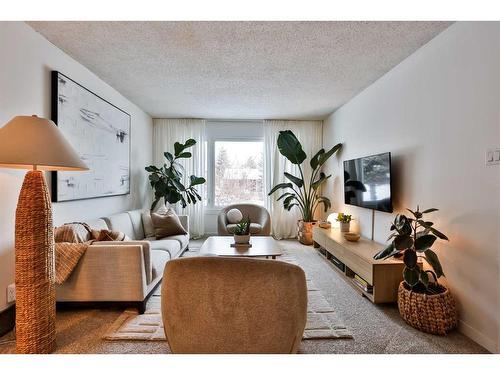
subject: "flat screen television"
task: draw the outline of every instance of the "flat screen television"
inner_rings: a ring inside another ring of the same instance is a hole
[[[391,153],[385,153],[344,161],[344,190],[345,204],[386,212],[393,212],[392,199],[391,166]]]

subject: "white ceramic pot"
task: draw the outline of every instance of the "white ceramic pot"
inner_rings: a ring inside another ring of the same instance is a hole
[[[248,244],[250,241],[250,234],[246,235],[236,235],[235,233],[234,238],[234,240],[236,244]]]
[[[341,232],[349,232],[350,230],[350,222],[344,223],[345,222],[340,222],[340,226]]]

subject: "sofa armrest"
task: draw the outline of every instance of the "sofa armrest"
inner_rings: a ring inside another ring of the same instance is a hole
[[[142,250],[144,265],[146,276],[146,282],[149,283],[152,281],[152,272],[151,249],[151,245],[149,241],[137,241],[97,241],[93,243],[93,246],[127,246],[131,245],[136,247],[137,245],[142,246]]]
[[[146,272],[144,263],[143,246],[139,244],[116,245],[115,241],[111,244],[95,243],[89,246],[70,276],[62,285],[57,285],[57,301],[143,301],[147,294],[148,283],[146,277]]]
[[[182,225],[189,235],[190,232],[189,227],[189,216],[187,215],[178,215],[178,217]]]

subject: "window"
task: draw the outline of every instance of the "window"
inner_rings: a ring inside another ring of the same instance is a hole
[[[214,207],[222,207],[237,203],[252,203],[264,205],[263,160],[263,141],[227,141],[229,140],[219,141],[215,140],[214,145],[213,179]]]

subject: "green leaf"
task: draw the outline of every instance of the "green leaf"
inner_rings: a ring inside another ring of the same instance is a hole
[[[190,178],[190,187],[202,184],[206,182],[206,179],[202,177],[198,177],[194,175],[191,175]]]
[[[429,279],[428,275],[426,271],[421,270],[420,273],[420,282],[427,288],[429,283]]]
[[[415,241],[415,250],[419,251],[423,251],[427,249],[432,246],[436,239],[435,235],[428,234],[417,238]]]
[[[289,210],[290,212],[291,208],[295,207],[293,206],[298,206],[298,203],[293,203],[291,204],[286,208],[288,212]]]
[[[185,186],[178,180],[174,179],[172,179],[171,182],[173,186],[181,192],[186,190]]]
[[[429,228],[431,232],[439,238],[445,240],[449,241],[448,237],[436,229],[431,227],[432,228]]]
[[[342,148],[342,144],[340,143],[339,143],[334,146],[327,152],[320,155],[319,160],[319,166],[321,166],[334,154]]]
[[[294,194],[290,192],[286,192],[283,194],[279,197],[278,197],[276,201],[279,201],[284,198],[290,195],[294,195]]]
[[[441,265],[437,255],[435,252],[430,249],[427,249],[424,253],[426,259],[433,269],[435,273],[438,278],[445,275],[444,274],[444,273]]]
[[[301,164],[305,160],[307,156],[303,150],[302,146],[292,131],[288,130],[284,131],[280,131],[277,142],[277,145],[280,153],[288,159],[291,163],[296,164]]]
[[[145,169],[146,171],[151,173],[158,172],[159,170],[156,166],[152,165],[151,166],[145,167]]]
[[[177,157],[184,149],[185,148],[184,145],[178,142],[175,142],[174,145],[174,155]]]
[[[411,268],[415,268],[417,264],[417,256],[415,251],[407,249],[404,253],[403,260],[404,264],[408,267]]]
[[[413,239],[408,235],[397,235],[394,240],[394,247],[398,250],[405,250],[411,248],[413,245]]]
[[[291,195],[284,199],[283,204],[285,208],[290,205],[293,200],[296,199],[295,195]]]
[[[164,155],[167,160],[171,163],[172,163],[174,159],[173,155],[169,152],[164,152]]]
[[[151,210],[152,212],[160,200],[162,198],[158,198],[154,200],[151,206]]]
[[[318,187],[325,181],[332,176],[330,175],[326,176],[325,173],[321,172],[320,175],[320,177],[316,181],[311,184],[311,188],[312,186],[313,190],[317,190]]]
[[[414,287],[419,281],[420,277],[420,274],[419,269],[405,267],[404,271],[403,272],[403,276],[405,281],[410,287]]]
[[[290,183],[279,183],[271,189],[271,190],[268,194],[268,196],[272,195],[273,193],[279,189],[290,188],[292,188],[292,184]]]
[[[422,217],[422,213],[418,212],[418,210],[415,212],[410,209],[407,208],[407,210],[411,212],[414,216],[416,219],[420,219]]]
[[[184,152],[180,153],[177,157],[178,158],[189,158],[193,155],[189,152]]]
[[[392,256],[391,255],[395,250],[394,246],[392,243],[372,257],[376,260],[378,260],[383,259],[388,256]],[[399,251],[395,251],[398,252],[399,254]]]
[[[322,148],[312,157],[310,161],[310,165],[313,171],[319,166],[319,159],[321,155],[325,153],[325,150]]]
[[[329,198],[322,196],[318,197],[317,198],[317,202],[322,203],[324,207],[324,212],[327,212],[330,207],[331,209],[331,202]]]
[[[165,201],[169,203],[174,204],[178,202],[182,199],[183,199],[181,194],[178,191],[174,190],[169,190],[164,196]]]
[[[284,172],[285,177],[294,183],[298,188],[302,188],[303,184],[303,180],[302,179],[290,174],[291,173]]]
[[[427,209],[421,212],[424,214],[434,212],[439,210],[435,208],[429,208],[431,209]]]
[[[184,149],[190,147],[194,146],[196,143],[197,142],[193,139],[189,139],[185,142],[184,147]]]

